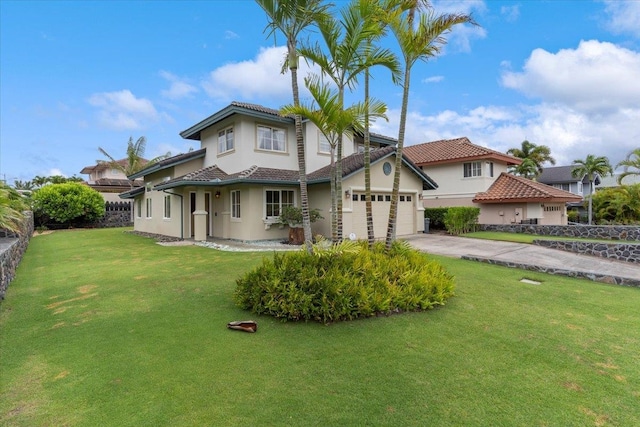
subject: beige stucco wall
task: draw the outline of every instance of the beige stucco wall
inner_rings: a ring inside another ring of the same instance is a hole
[[[509,204],[481,204],[476,205],[482,209],[479,218],[479,224],[504,224],[519,223],[524,220],[538,218],[538,224],[545,225],[567,225],[566,207],[564,203],[548,203],[541,207],[539,203],[535,204],[538,208],[534,204],[520,203],[513,203]]]
[[[438,185],[438,189],[425,191],[423,194],[425,200],[445,200],[439,205],[444,206],[458,206],[449,204],[448,199],[455,200],[459,200],[472,199],[476,193],[486,191],[500,174],[507,171],[507,165],[499,163],[493,162],[493,177],[488,176],[488,162],[483,161],[483,176],[466,178],[463,175],[463,163],[446,164],[429,166],[425,166],[422,168]]]

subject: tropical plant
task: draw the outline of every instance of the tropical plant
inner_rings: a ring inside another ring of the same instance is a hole
[[[507,150],[507,154],[523,159],[523,164],[514,168],[517,172],[519,170],[524,173],[517,173],[528,178],[534,178],[530,175],[535,169],[535,176],[539,175],[542,171],[545,162],[555,165],[555,159],[551,156],[549,147],[545,145],[537,145],[525,139],[521,144],[521,148],[512,148]],[[526,165],[524,164],[527,159],[529,160]]]
[[[131,136],[127,144],[126,155],[124,162],[117,160],[100,146],[98,149],[103,155],[109,159],[108,161],[102,160],[97,160],[98,164],[107,164],[111,167],[124,173],[127,177],[149,166],[170,156],[171,154],[169,153],[156,157],[150,160],[145,160],[144,155],[146,148],[146,138],[142,135],[135,143]],[[130,185],[133,189],[133,183],[131,180]]]
[[[369,41],[379,35],[380,26],[372,21],[363,19],[356,2],[352,2],[340,12],[341,20],[326,14],[316,21],[322,39],[326,48],[326,53],[318,42],[308,46],[302,46],[299,50],[301,55],[319,66],[322,74],[322,78],[326,77],[337,86],[336,106],[338,110],[344,109],[344,90],[356,87],[358,76],[372,66],[381,65],[388,67],[394,74],[398,72],[398,64],[395,55],[388,49],[373,46]],[[335,161],[335,168],[336,194],[340,195],[342,191],[342,177],[343,133],[337,134]],[[336,197],[336,231],[338,240],[342,240],[342,197]]]
[[[24,216],[23,211],[27,210],[28,206],[24,199],[16,190],[11,188],[5,184],[0,183],[0,229],[4,229],[12,232],[21,233]]]
[[[40,218],[42,222],[46,222],[50,219],[62,224],[66,224],[76,221],[94,221],[103,217],[105,210],[105,205],[104,200],[100,193],[86,185],[78,183],[70,182],[71,183],[53,184],[45,186],[34,193],[33,200],[34,214]]]
[[[640,224],[640,184],[633,184],[599,190],[591,196],[595,220],[599,223],[626,224]]]
[[[626,159],[620,162],[616,165],[616,169],[621,166],[624,167],[623,172],[618,176],[617,180],[618,184],[621,184],[623,179],[628,176],[640,176],[640,148],[636,148],[627,155]]]
[[[301,207],[287,205],[282,208],[280,215],[278,219],[278,223],[292,227],[299,227],[302,223],[303,219],[303,215]],[[320,209],[309,209],[309,218],[311,223],[315,222],[319,219],[323,219],[320,213]]]
[[[343,134],[363,130],[365,112],[369,113],[370,117],[381,117],[385,118],[386,106],[378,101],[370,100],[369,104],[357,103],[344,110],[339,98],[339,94],[331,89],[327,83],[322,83],[320,77],[316,75],[310,75],[305,78],[305,84],[314,99],[311,103],[301,104],[297,107],[293,105],[284,106],[280,112],[284,114],[299,114],[318,127],[329,143],[331,148],[331,176],[330,180],[331,194],[331,219],[332,241],[338,241],[343,239],[339,230],[338,213],[342,205],[338,203],[340,192],[337,186],[338,171],[334,159],[334,154]]]
[[[539,173],[538,166],[535,161],[530,158],[523,158],[521,164],[512,167],[511,170],[512,173],[518,176],[521,176],[528,179],[535,179]]]
[[[588,199],[588,224],[592,225],[592,206],[593,196],[595,192],[594,183],[597,174],[598,175],[603,177],[613,173],[613,169],[610,164],[608,158],[604,156],[597,156],[590,154],[584,160],[580,159],[573,160],[572,177],[579,178],[586,176],[589,182],[590,192]]]
[[[285,36],[287,44],[287,57],[285,64],[289,69],[291,76],[292,93],[294,106],[299,106],[299,94],[297,73],[299,56],[297,46],[298,39],[301,33],[326,13],[328,5],[323,5],[321,0],[256,0],[257,4],[263,9],[269,20],[267,28],[271,28],[269,34],[275,34],[278,30]],[[301,198],[302,221],[304,233],[305,246],[309,254],[313,252],[310,214],[309,207],[306,173],[305,148],[303,136],[301,116],[297,113],[294,117]]]
[[[477,226],[480,209],[475,207],[449,207],[444,217],[444,223],[448,233],[456,235],[475,231]]]
[[[388,250],[395,239],[396,231],[400,179],[409,95],[411,71],[412,67],[420,60],[426,61],[438,54],[446,43],[445,34],[451,31],[453,27],[459,24],[469,23],[477,25],[470,15],[464,14],[445,14],[437,15],[431,7],[423,8],[424,3],[419,0],[386,0],[384,8],[389,12],[384,16],[388,26],[398,43],[400,48],[404,70],[404,76],[402,82],[403,94],[400,118],[393,187],[385,244]]]
[[[29,191],[34,190],[35,187],[32,181],[28,181],[16,180],[15,179],[13,187],[17,190],[27,190]]]

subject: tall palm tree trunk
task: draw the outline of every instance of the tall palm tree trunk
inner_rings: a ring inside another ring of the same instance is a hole
[[[300,114],[295,114],[295,123],[296,141],[298,161],[300,186],[301,206],[303,222],[303,229],[306,249],[309,254],[313,254],[312,236],[308,197],[306,170],[306,163],[305,148],[302,127],[302,120]],[[297,76],[297,66],[290,65],[292,83],[292,89],[295,106],[299,106],[299,92]],[[295,52],[295,46],[289,48]],[[292,63],[292,58],[290,58],[290,64]],[[297,64],[297,57],[295,59]]]
[[[369,114],[368,107],[365,114],[364,139],[364,156],[365,202],[367,229],[367,238],[369,246],[373,245],[375,241],[375,235],[374,231],[372,210],[371,191],[371,171],[370,148]],[[365,70],[364,89],[364,94],[365,104],[368,105],[369,99],[369,71]]]
[[[410,76],[410,67],[406,64],[403,91],[403,97],[400,120],[398,141],[396,153],[394,177],[393,187],[388,222],[385,244],[385,249],[390,250],[396,236],[397,213],[398,207],[398,200],[400,184],[400,175],[402,163],[402,155],[404,142],[408,104]]]

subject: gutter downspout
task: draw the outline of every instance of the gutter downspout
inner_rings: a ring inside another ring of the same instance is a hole
[[[184,218],[183,220],[184,212],[183,199],[183,195],[175,193],[169,192],[163,188],[162,192],[170,195],[174,195],[180,197],[181,199],[181,210],[180,208],[181,216],[181,222],[180,227],[181,235],[179,239],[184,240]]]

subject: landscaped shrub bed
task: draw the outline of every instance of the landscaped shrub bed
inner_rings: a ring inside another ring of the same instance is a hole
[[[262,264],[238,279],[234,297],[237,304],[258,314],[266,314],[285,320],[313,320],[325,323],[399,312],[425,310],[444,304],[448,298],[454,295],[454,279],[440,264],[402,242],[396,242],[389,252],[385,251],[384,244],[379,242],[369,249],[366,242],[345,242],[322,250],[317,245],[313,256],[304,251],[275,253],[272,259],[264,258]]]

